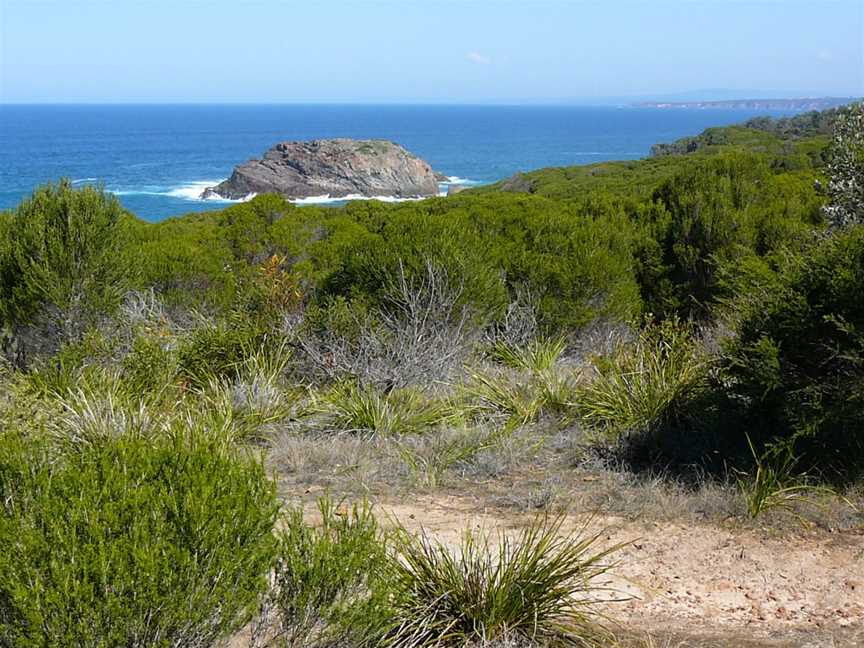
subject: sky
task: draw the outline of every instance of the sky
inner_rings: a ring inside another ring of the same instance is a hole
[[[864,96],[864,0],[252,0],[0,0],[0,103],[295,103],[586,103],[627,98],[747,98],[759,96]]]

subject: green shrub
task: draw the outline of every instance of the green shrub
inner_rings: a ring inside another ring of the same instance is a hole
[[[864,156],[864,102],[857,102],[839,110],[833,126],[832,142],[828,154],[828,168],[830,204],[825,207],[825,217],[833,228],[864,224]]]
[[[232,313],[225,319],[212,324],[203,324],[196,327],[180,342],[177,352],[178,374],[194,386],[201,387],[227,378],[232,379],[238,375],[244,359],[251,356],[270,343],[267,332],[252,321],[238,313]]]
[[[160,339],[142,334],[135,337],[129,351],[121,362],[122,372],[122,378],[135,392],[144,393],[157,392],[173,381],[176,371],[176,358]]]
[[[734,332],[724,349],[722,382],[719,386],[741,410],[749,423],[748,429],[757,449],[772,441],[793,440],[804,469],[817,467],[826,474],[839,471],[851,476],[863,474],[864,442],[861,425],[864,415],[864,234],[864,228],[854,226],[819,243],[805,255],[791,255],[770,283],[740,296],[729,304],[735,315]]]
[[[729,151],[692,164],[659,186],[652,197],[657,207],[649,211],[653,238],[658,242],[660,255],[656,260],[662,267],[672,286],[661,292],[665,302],[649,304],[660,315],[685,314],[704,315],[720,294],[719,275],[723,268],[734,268],[750,255],[764,256],[803,238],[820,221],[819,210],[820,202],[813,189],[814,175],[772,174],[765,157],[749,152]],[[657,290],[658,286],[646,286],[643,290]],[[661,277],[650,277],[655,282],[662,281]]]
[[[27,382],[34,391],[43,396],[54,394],[63,395],[77,388],[87,375],[97,371],[114,349],[110,340],[99,331],[91,330],[79,339],[62,343],[52,356],[41,358],[31,366],[27,376]]]
[[[200,213],[170,219],[157,223],[136,223],[131,227],[127,250],[130,265],[135,269],[140,287],[155,289],[165,306],[182,309],[217,310],[230,308],[236,298],[238,275],[246,271],[246,263],[235,259],[228,241],[213,213]]]
[[[230,454],[218,440],[195,432],[178,432],[170,438],[108,437],[78,446],[61,456],[49,456],[36,442],[25,443],[15,432],[5,432],[0,440],[0,575],[0,645],[21,647],[80,646],[209,646],[243,626],[255,611],[275,554],[273,527],[277,512],[275,489],[258,462]]]
[[[562,535],[563,516],[555,519],[538,518],[514,539],[501,532],[495,545],[488,534],[467,530],[458,548],[452,549],[423,535],[418,538],[406,535],[400,547],[393,578],[395,593],[393,600],[395,628],[381,644],[395,647],[462,646],[473,642],[511,640],[531,641],[542,645],[603,646],[610,637],[596,624],[594,595],[600,587],[591,580],[607,571],[606,558],[619,547],[602,550],[596,547],[598,536]]]
[[[379,527],[368,505],[343,506],[323,497],[318,503],[321,517],[320,525],[313,527],[305,522],[302,507],[288,511],[283,529],[280,533],[280,556],[275,573],[274,603],[278,621],[277,639],[292,647],[300,642],[305,646],[370,645],[387,629],[389,613],[389,592],[387,578],[389,555],[387,536]]]
[[[56,331],[49,332],[55,339],[42,342],[48,346],[81,334],[98,316],[115,308],[131,280],[129,268],[123,257],[123,244],[128,218],[115,197],[91,186],[75,190],[66,179],[57,184],[42,186],[10,212],[0,215],[0,326],[14,333],[40,315],[47,315]],[[40,346],[35,340],[19,341],[21,345]],[[18,349],[23,354],[29,349]]]

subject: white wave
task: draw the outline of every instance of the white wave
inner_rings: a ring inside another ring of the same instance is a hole
[[[174,187],[155,186],[151,185],[133,188],[121,188],[109,189],[110,192],[118,196],[148,195],[159,196],[166,196],[191,201],[203,201],[221,203],[231,203],[244,202],[253,199],[257,194],[252,193],[240,199],[229,199],[214,195],[202,199],[202,194],[207,188],[219,184],[221,180],[207,180],[205,181],[190,181]],[[350,194],[339,197],[334,197],[327,194],[288,200],[294,204],[299,205],[338,204],[356,200],[373,200],[390,203],[413,202],[429,198],[422,196],[400,197],[387,195],[367,196],[360,194]],[[459,178],[460,182],[443,183],[437,196],[442,197],[447,195],[446,187],[450,184],[468,184],[474,182]]]
[[[203,192],[208,188],[219,184],[222,180],[203,180],[186,182],[177,186],[170,187],[154,186],[144,186],[139,188],[125,189],[110,189],[111,193],[119,196],[136,195],[143,195],[166,196],[191,201],[201,201],[231,203],[248,201],[257,194],[252,193],[240,199],[229,199],[214,195],[202,198]]]
[[[71,184],[75,185],[80,184],[96,182],[99,178],[91,177],[93,178],[88,178],[72,179]]]
[[[350,194],[340,197],[332,197],[329,194],[293,199],[288,200],[294,204],[299,205],[326,204],[341,203],[356,200],[374,200],[383,202],[394,203],[419,201],[424,200],[429,197],[418,196],[408,197],[387,196],[383,195],[379,196],[365,196],[361,194]],[[447,192],[439,192],[438,196],[444,196]]]
[[[193,181],[169,190],[164,194],[169,196],[189,200],[200,200],[203,193],[208,187],[212,187],[220,183],[218,181]]]
[[[474,185],[479,184],[481,182],[457,176],[448,176],[445,184],[450,185]]]

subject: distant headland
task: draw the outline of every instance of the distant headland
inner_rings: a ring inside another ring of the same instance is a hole
[[[774,110],[794,110],[799,111],[822,110],[847,104],[856,100],[856,98],[819,97],[821,98],[749,99],[740,99],[709,101],[655,102],[640,102],[631,105],[638,107],[663,108],[708,109]]]

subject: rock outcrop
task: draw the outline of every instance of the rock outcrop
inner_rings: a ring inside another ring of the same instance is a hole
[[[201,198],[216,196],[229,199],[243,199],[251,194],[266,193],[277,193],[292,199],[325,196],[336,198],[355,196],[371,197],[376,196],[417,197],[438,195],[438,176],[426,162],[394,143],[382,140],[327,139],[302,142],[285,142],[277,144],[266,152],[261,160],[254,159],[236,167],[230,178],[204,191]]]
[[[535,185],[533,180],[523,172],[518,172],[509,178],[503,181],[500,185],[500,191],[506,192],[523,193],[534,193],[535,189]]]

